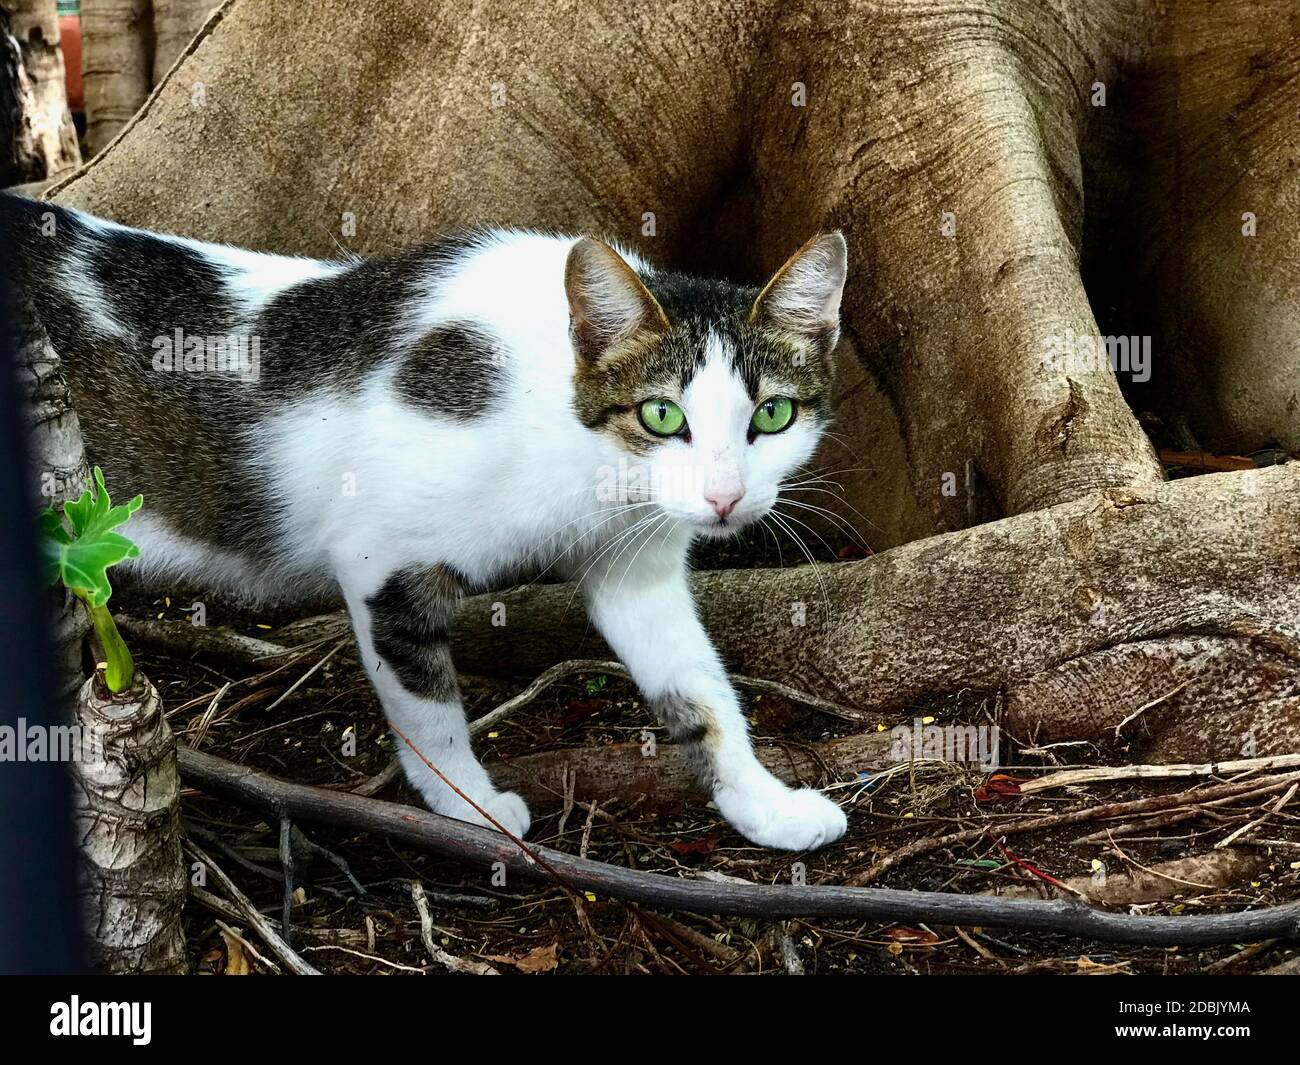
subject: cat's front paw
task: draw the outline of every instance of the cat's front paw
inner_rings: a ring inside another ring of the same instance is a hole
[[[514,792],[501,792],[480,803],[484,810],[510,834],[519,838],[524,837],[530,828],[531,822],[530,812],[523,798]],[[486,826],[498,830],[496,825],[479,816],[475,818]]]
[[[760,794],[748,796],[715,796],[720,810],[734,828],[753,843],[774,849],[800,852],[814,850],[843,836],[847,828],[847,816],[834,802],[816,790],[764,789]]]

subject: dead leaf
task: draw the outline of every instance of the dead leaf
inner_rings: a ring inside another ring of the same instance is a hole
[[[560,719],[561,725],[567,728],[587,719],[599,713],[608,708],[610,704],[609,700],[601,698],[572,698],[565,703],[566,708]]]
[[[555,942],[548,946],[536,948],[519,957],[483,955],[487,960],[509,965],[526,974],[549,973],[558,967],[558,953],[559,943]]]
[[[680,841],[670,844],[671,848],[679,855],[707,855],[713,852],[719,844],[721,836],[717,835],[711,835],[692,841]]]
[[[991,776],[981,785],[974,790],[974,797],[977,802],[983,804],[990,804],[1000,802],[1020,794],[1020,784],[1024,780],[1005,774],[998,773]]]
[[[242,942],[236,937],[223,929],[220,929],[220,934],[225,944],[227,960],[223,975],[240,976],[250,975],[250,965],[244,950]]]

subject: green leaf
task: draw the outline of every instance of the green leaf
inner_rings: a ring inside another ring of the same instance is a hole
[[[126,522],[143,503],[143,497],[138,495],[124,505],[112,506],[101,469],[96,466],[93,472],[96,491],[87,489],[79,499],[65,504],[63,514],[71,528],[70,532],[59,515],[49,507],[38,516],[38,530],[40,534],[42,575],[51,584],[60,581],[92,606],[104,606],[113,592],[106,570],[123,559],[139,557],[138,547],[124,536],[112,530]]]

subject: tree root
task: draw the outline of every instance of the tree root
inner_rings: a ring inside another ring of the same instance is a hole
[[[656,745],[652,750],[637,744],[612,744],[604,746],[535,753],[487,765],[497,786],[520,792],[531,805],[543,809],[553,807],[563,795],[562,777],[567,771],[574,795],[580,800],[637,802],[650,807],[702,799],[702,793],[685,759],[674,745]],[[782,781],[795,786],[813,785],[826,776],[840,779],[853,776],[864,768],[888,765],[893,741],[888,733],[867,733],[823,741],[755,746],[759,761]]]

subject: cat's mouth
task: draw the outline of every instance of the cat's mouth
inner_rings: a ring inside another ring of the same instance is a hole
[[[756,520],[756,516],[752,514],[737,514],[733,513],[725,517],[710,516],[696,521],[695,525],[698,532],[707,537],[717,539],[726,539],[736,535],[741,532]]]

